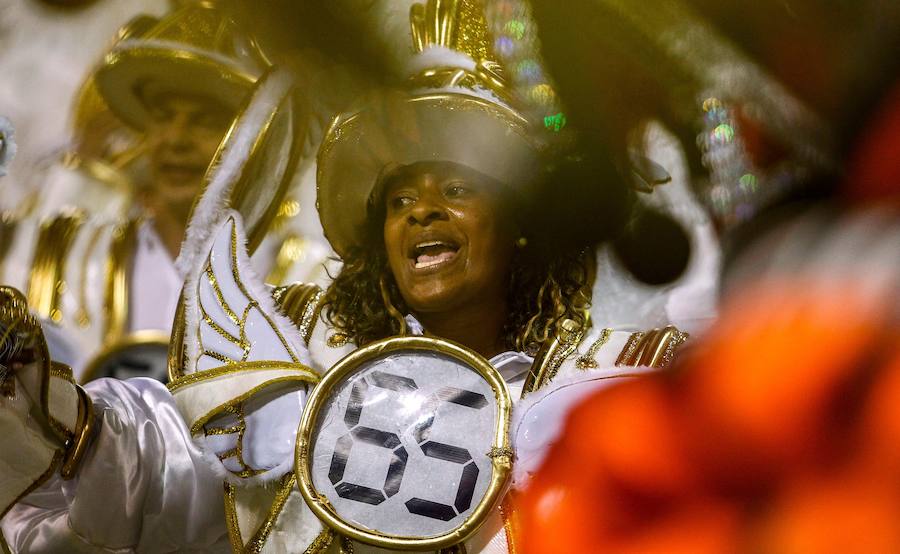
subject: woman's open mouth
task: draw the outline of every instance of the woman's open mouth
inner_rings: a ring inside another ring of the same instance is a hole
[[[407,254],[412,262],[413,267],[417,270],[435,268],[453,261],[457,257],[460,247],[456,242],[446,240],[431,240],[427,241],[422,241],[414,245]]]

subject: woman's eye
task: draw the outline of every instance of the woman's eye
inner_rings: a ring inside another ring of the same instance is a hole
[[[449,197],[457,197],[465,195],[469,191],[464,185],[458,184],[451,184],[446,188],[445,194]]]
[[[406,207],[410,205],[414,202],[414,199],[408,196],[400,196],[394,197],[391,201],[391,207],[394,209],[400,209]]]

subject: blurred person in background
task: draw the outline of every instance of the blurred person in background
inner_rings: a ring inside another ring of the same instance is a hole
[[[115,45],[84,83],[75,108],[75,149],[68,159],[73,169],[56,172],[71,194],[82,188],[81,208],[71,208],[45,220],[31,218],[4,221],[0,281],[24,290],[34,311],[47,322],[55,357],[71,364],[79,381],[105,376],[149,375],[165,380],[165,350],[182,282],[175,266],[191,208],[204,183],[204,175],[257,78],[267,65],[250,38],[241,33],[227,13],[206,2],[187,2],[161,19],[140,15],[118,32]],[[290,199],[272,224],[282,230],[259,250],[263,265],[283,279],[292,274],[312,281],[323,272],[315,268],[329,250],[304,240],[282,221],[296,214],[296,201]],[[97,181],[109,186],[98,193]]]

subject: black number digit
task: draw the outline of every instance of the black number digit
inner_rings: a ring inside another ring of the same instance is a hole
[[[370,386],[397,392],[413,391],[419,389],[413,379],[397,375],[376,371],[363,380],[354,383],[344,415],[344,421],[348,429],[347,433],[337,438],[329,470],[329,478],[340,497],[372,505],[378,505],[399,492],[409,455],[396,434],[389,432],[359,425],[365,400]],[[479,474],[479,470],[469,451],[463,448],[431,440],[430,436],[438,408],[443,403],[451,403],[480,411],[489,404],[481,393],[445,386],[430,396],[423,409],[429,416],[414,429],[413,433],[423,453],[428,457],[462,465],[462,472],[453,504],[445,504],[416,497],[404,502],[409,511],[414,514],[444,521],[449,521],[470,508]],[[381,490],[343,480],[346,468],[353,446],[357,441],[392,450],[393,455]]]
[[[396,434],[368,427],[358,425],[362,414],[363,403],[370,384],[364,381],[359,381],[353,385],[344,417],[349,432],[339,437],[336,442],[329,470],[329,478],[339,496],[343,498],[373,505],[377,505],[399,492],[409,455]],[[358,441],[394,451],[393,455],[381,490],[354,483],[344,481],[343,478],[353,445]],[[373,386],[395,391],[415,390],[418,388],[414,380],[405,377],[374,371],[371,378]]]
[[[430,440],[430,436],[439,403],[451,403],[477,410],[481,409],[488,405],[487,400],[482,394],[452,387],[444,387],[433,394],[426,403],[426,410],[432,414],[415,428],[414,435],[425,456],[464,465],[453,506],[415,497],[405,503],[409,511],[414,514],[447,522],[470,508],[479,471],[468,450],[459,447]]]

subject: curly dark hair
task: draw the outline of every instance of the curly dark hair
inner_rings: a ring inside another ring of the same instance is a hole
[[[588,251],[583,248],[560,248],[558,244],[544,246],[539,234],[534,239],[528,237],[528,245],[515,253],[509,278],[507,305],[509,310],[503,333],[506,346],[522,351],[533,352],[553,334],[557,323],[570,318],[580,325],[585,325],[590,301],[592,271]],[[360,346],[383,338],[405,333],[404,315],[409,313],[389,267],[383,243],[372,239],[368,244],[352,249],[344,255],[342,268],[326,292],[323,305],[327,319],[338,331]],[[383,215],[373,214],[368,236],[381,238],[381,228],[374,223],[383,221]]]

